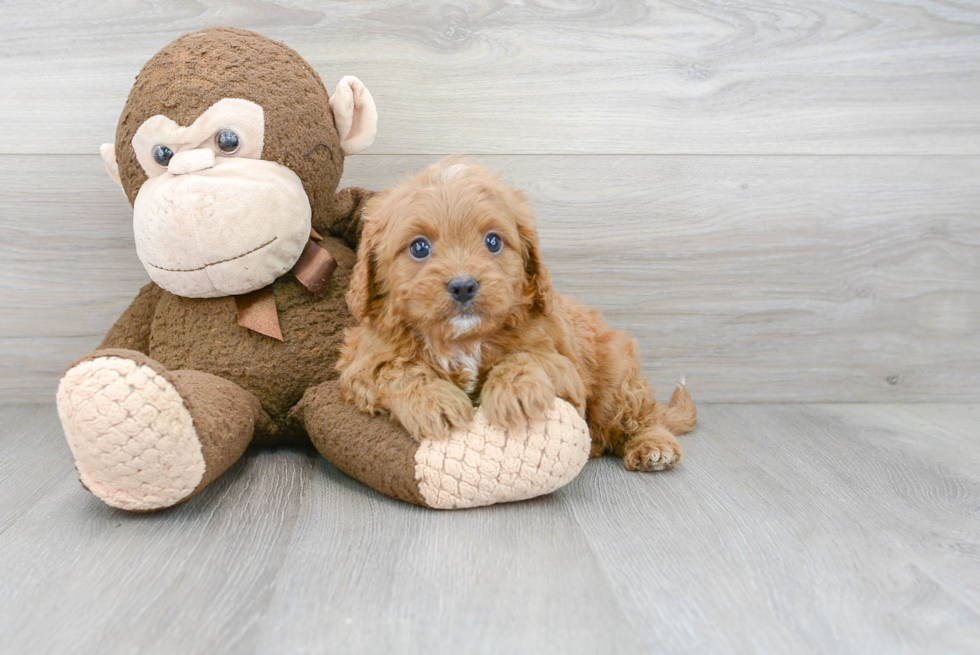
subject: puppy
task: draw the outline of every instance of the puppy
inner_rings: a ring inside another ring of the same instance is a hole
[[[541,257],[531,208],[523,193],[507,186],[487,169],[459,159],[448,159],[431,166],[409,181],[374,197],[364,208],[362,238],[346,301],[361,325],[349,330],[338,366],[344,397],[366,412],[388,411],[415,439],[447,437],[451,428],[465,426],[473,419],[474,403],[481,404],[490,424],[506,429],[544,418],[557,396],[570,402],[589,422],[593,457],[609,452],[623,458],[627,470],[661,470],[673,467],[683,455],[675,436],[693,429],[697,410],[683,385],[679,385],[668,406],[658,404],[641,370],[636,344],[625,332],[608,328],[600,313],[554,291]]]

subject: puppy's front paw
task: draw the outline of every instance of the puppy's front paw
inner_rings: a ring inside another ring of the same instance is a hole
[[[625,468],[632,471],[660,471],[673,468],[682,458],[683,454],[681,447],[676,438],[664,428],[656,428],[644,434],[638,435],[631,440],[626,447],[623,457]]]
[[[407,395],[399,399],[392,413],[417,442],[426,439],[447,439],[451,429],[455,427],[464,427],[472,422],[474,410],[471,400],[464,391],[447,381],[439,380],[427,384],[414,394]]]
[[[490,373],[481,393],[481,406],[490,424],[505,430],[523,426],[528,422],[544,420],[554,403],[556,395],[552,381],[542,369],[537,367],[509,367],[503,370],[495,369]]]

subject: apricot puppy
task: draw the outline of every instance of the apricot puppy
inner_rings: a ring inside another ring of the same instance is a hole
[[[344,395],[365,413],[389,412],[416,439],[447,437],[451,428],[466,426],[473,417],[474,403],[481,404],[490,424],[506,429],[543,418],[556,396],[571,402],[589,422],[593,457],[609,452],[621,457],[629,470],[661,470],[673,467],[683,455],[675,436],[693,429],[697,410],[683,385],[679,385],[667,407],[657,403],[641,369],[635,342],[625,332],[608,328],[599,312],[554,292],[542,261],[532,211],[523,193],[508,186],[486,168],[458,159],[446,159],[428,168],[415,177],[371,199],[364,210],[362,235],[347,300],[360,325],[348,331],[338,367]]]

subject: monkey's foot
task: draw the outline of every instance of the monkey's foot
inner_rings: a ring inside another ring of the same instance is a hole
[[[572,405],[558,398],[544,420],[505,431],[490,425],[482,410],[478,409],[470,426],[452,430],[448,439],[425,439],[417,443],[406,430],[385,417],[367,415],[342,399],[339,381],[332,380],[311,388],[294,411],[295,418],[302,421],[317,449],[340,470],[381,492],[397,499],[437,509],[469,508],[523,500],[551,493],[573,480],[588,461],[591,441],[587,423]]]
[[[191,415],[178,391],[165,377],[150,366],[117,356],[100,356],[82,362],[69,369],[60,381],[57,397],[59,415],[83,485],[110,506],[128,510],[147,511],[171,506],[192,494],[205,474],[205,461]]]
[[[438,440],[426,439],[421,442],[415,454],[415,473],[420,492],[428,506],[440,509],[468,508],[527,499],[551,493],[571,481],[581,470],[588,459],[591,440],[587,425],[574,407],[563,400],[556,399],[545,420],[504,431],[490,425],[482,409],[478,410],[471,425],[466,428],[453,430],[449,439]]]

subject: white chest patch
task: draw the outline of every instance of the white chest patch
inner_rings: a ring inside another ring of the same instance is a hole
[[[471,393],[475,390],[478,379],[481,360],[481,345],[478,343],[474,350],[470,353],[460,350],[455,352],[451,358],[439,358],[439,364],[447,371],[459,371],[468,373],[464,389],[467,393]]]

